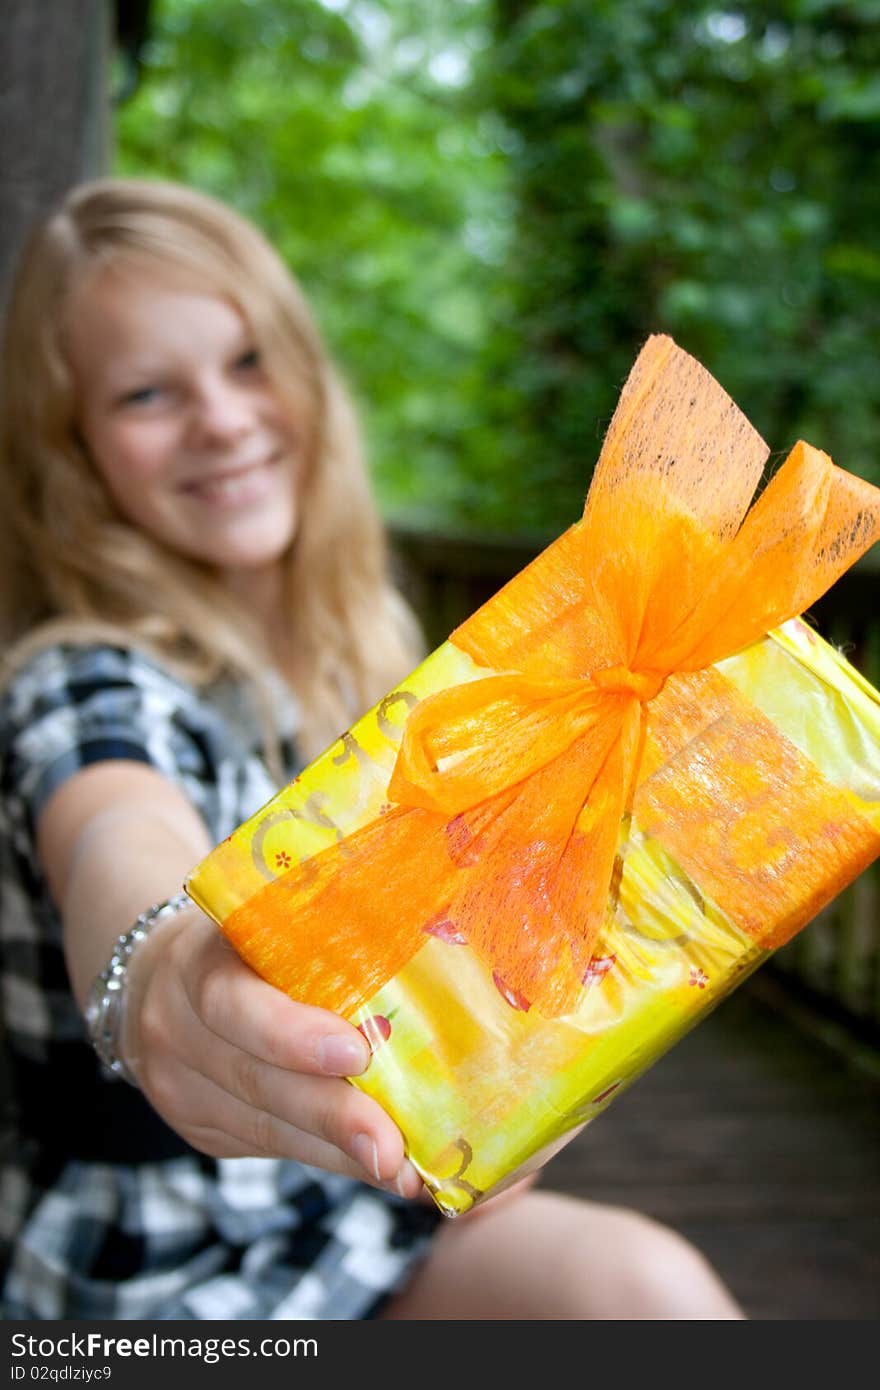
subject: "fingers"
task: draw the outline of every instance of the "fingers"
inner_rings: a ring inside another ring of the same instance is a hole
[[[382,1160],[378,1143],[364,1131],[345,1136],[350,1152],[342,1146],[293,1123],[267,1108],[257,1108],[241,1100],[198,1072],[182,1068],[175,1079],[175,1095],[187,1116],[186,1133],[189,1142],[217,1157],[253,1155],[289,1158],[408,1195],[421,1186],[418,1176],[404,1160],[402,1143],[397,1135],[394,1142],[385,1145]],[[344,1081],[319,1081],[319,1085],[356,1094]]]
[[[320,1161],[304,1152],[299,1136],[305,1133],[327,1149],[337,1150],[349,1160],[346,1167],[333,1163],[337,1171],[350,1171],[351,1161],[374,1182],[393,1179],[404,1158],[401,1133],[375,1101],[340,1078],[313,1075],[276,1067],[214,1036],[191,1014],[178,1029],[172,1049],[179,1073],[181,1065],[188,1070],[190,1087],[201,1079],[203,1087],[190,1104],[178,1103],[192,1124],[210,1124],[251,1144],[253,1152],[269,1152],[310,1162]],[[173,1091],[166,1098],[174,1103]]]
[[[333,1014],[288,1000],[236,959],[211,968],[214,979],[228,982],[240,1016],[211,989],[207,992],[171,968],[157,969],[142,999],[138,1021],[138,1080],[156,1108],[189,1142],[216,1157],[255,1154],[291,1158],[415,1197],[422,1181],[404,1155],[403,1139],[396,1125],[374,1100],[329,1071],[339,1066],[344,1074],[354,1074],[353,1057],[363,1071],[370,1049],[358,1031]],[[206,1021],[195,1004],[207,1010]],[[220,1030],[239,1038],[231,1041]]]
[[[355,1027],[334,1013],[290,999],[254,973],[219,937],[216,950],[206,952],[197,972],[181,971],[191,1009],[213,1035],[272,1065],[301,1073],[356,1077],[367,1069],[371,1054],[368,1042]]]

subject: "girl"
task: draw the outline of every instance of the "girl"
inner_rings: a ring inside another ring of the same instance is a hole
[[[382,531],[368,489],[351,408],[296,284],[257,230],[215,200],[174,185],[104,180],[77,188],[31,240],[10,299],[2,369],[0,600],[7,651],[0,731],[0,869],[3,1001],[17,1111],[15,1141],[0,1190],[0,1282],[9,1318],[739,1318],[740,1310],[699,1255],[678,1236],[634,1214],[521,1188],[451,1225],[428,1207],[396,1126],[374,1101],[345,1081],[370,1063],[365,1039],[342,1018],[288,999],[251,972],[199,910],[175,894],[189,869],[418,661],[415,625],[388,582]],[[106,969],[117,940],[140,915],[144,921]]]

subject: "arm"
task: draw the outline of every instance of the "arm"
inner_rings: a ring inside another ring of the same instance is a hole
[[[364,1071],[370,1052],[357,1029],[332,1013],[292,1001],[261,979],[238,957],[209,919],[194,907],[162,924],[137,948],[130,965],[123,1052],[156,1111],[193,1146],[216,1157],[258,1154],[292,1158],[375,1183],[391,1183],[402,1172],[398,1189],[412,1196],[421,1188],[416,1172],[404,1159],[401,1133],[377,1103],[341,1078]],[[212,847],[206,826],[182,793],[155,769],[136,762],[98,762],[72,775],[52,794],[38,820],[38,852],[62,915],[68,971],[81,1008],[92,980],[106,962],[116,938],[149,905],[176,892],[189,870]]]

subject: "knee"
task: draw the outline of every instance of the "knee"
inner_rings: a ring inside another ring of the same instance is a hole
[[[626,1209],[606,1208],[602,1245],[604,1259],[597,1262],[595,1249],[589,1256],[592,1287],[588,1296],[590,1311],[579,1308],[572,1316],[609,1319],[661,1320],[736,1319],[745,1316],[730,1292],[701,1252],[680,1234],[654,1220]],[[576,1277],[569,1286],[586,1294],[586,1285]],[[569,1247],[574,1260],[579,1259],[575,1248]],[[598,1262],[600,1287],[595,1286]]]
[[[637,1218],[639,1230],[635,1240],[641,1247],[641,1254],[633,1266],[638,1272],[635,1294],[644,1309],[641,1318],[742,1318],[742,1311],[720,1276],[701,1252],[680,1234],[647,1218]]]

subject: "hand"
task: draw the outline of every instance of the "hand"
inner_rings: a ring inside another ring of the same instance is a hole
[[[251,1155],[291,1158],[415,1198],[422,1189],[421,1178],[404,1155],[403,1135],[377,1102],[342,1079],[365,1071],[370,1061],[370,1047],[358,1030],[334,1013],[291,1000],[250,970],[205,915],[193,912],[158,929],[140,945],[130,964],[123,1044],[124,1057],[148,1099],[164,1120],[195,1148],[217,1158]]]

